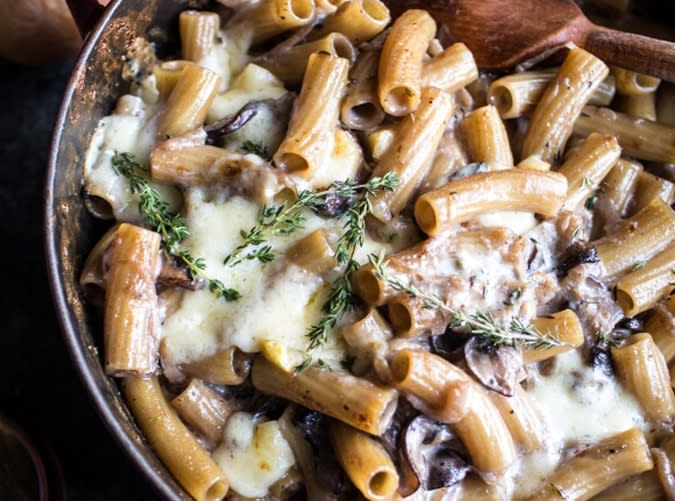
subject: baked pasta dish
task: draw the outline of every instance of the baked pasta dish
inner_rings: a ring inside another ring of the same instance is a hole
[[[658,79],[609,65],[570,43],[501,75],[482,73],[462,40],[441,44],[437,23],[427,11],[413,8],[395,16],[381,0],[224,0],[210,11],[185,10],[178,19],[181,47],[175,58],[159,61],[146,44],[126,60],[132,88],[99,123],[85,161],[83,198],[91,213],[112,223],[85,262],[79,283],[90,301],[102,305],[104,368],[118,382],[130,410],[152,449],[189,495],[198,500],[498,500],[675,499],[675,402],[669,365],[675,356],[675,183],[675,98]]]

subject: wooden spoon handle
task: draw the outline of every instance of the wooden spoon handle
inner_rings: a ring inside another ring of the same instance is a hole
[[[641,73],[657,77],[666,80],[675,82],[675,43],[669,42],[640,35],[595,26],[587,35],[582,46],[587,50],[608,63]]]

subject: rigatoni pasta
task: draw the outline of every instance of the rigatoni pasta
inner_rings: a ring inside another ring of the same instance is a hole
[[[500,170],[513,168],[513,158],[507,132],[496,108],[490,104],[472,111],[462,122],[462,130],[466,139],[468,152],[472,161],[477,162],[485,162],[491,170]]]
[[[383,109],[388,113],[395,116],[402,116],[415,111],[421,103],[422,71],[423,58],[429,44],[435,35],[436,24],[432,17],[424,10],[409,10],[396,20],[386,38],[380,58],[378,74],[378,95]]]
[[[649,453],[647,442],[641,431],[634,428],[617,435],[612,436],[570,458],[564,465],[551,476],[546,479],[545,485],[528,499],[537,500],[541,499],[554,500],[564,496],[569,496],[575,499],[589,499],[611,485],[618,481],[653,468],[653,462]]]
[[[228,483],[225,476],[179,418],[166,401],[157,378],[144,379],[131,376],[122,380],[122,388],[139,425],[157,453],[167,467],[189,493],[197,500],[209,501],[222,499],[228,491]],[[173,440],[166,440],[169,435]]]
[[[269,0],[225,3],[219,12],[185,10],[178,19],[182,57],[146,69],[95,131],[85,162],[84,196],[94,215],[116,219],[82,266],[81,285],[93,303],[104,296],[103,366],[119,382],[132,413],[152,448],[189,495],[197,499],[284,501],[292,499],[588,499],[604,491],[624,498],[642,487],[654,498],[666,487],[675,403],[671,377],[675,371],[674,262],[675,231],[670,126],[615,111],[622,101],[656,103],[649,78],[612,68],[581,48],[566,46],[562,67],[535,59],[533,69],[499,76],[482,73],[462,40],[444,47],[445,34],[425,9],[408,10],[392,20],[386,4],[376,0]],[[635,105],[628,113],[652,116]]]
[[[556,214],[562,204],[567,188],[567,179],[561,174],[553,172],[511,169],[479,174],[451,182],[440,188],[421,196],[415,204],[415,217],[418,224],[427,234],[434,235],[456,224],[483,213],[503,210],[530,211],[540,213],[550,217]]]
[[[450,95],[433,87],[428,87],[421,94],[422,103],[416,112],[403,119],[396,129],[392,143],[380,160],[372,176],[383,176],[388,173],[394,173],[399,180],[399,185],[391,191],[384,191],[373,197],[373,213],[379,220],[388,220],[400,213],[407,204],[431,163],[435,151],[454,109],[454,102]]]
[[[181,72],[168,98],[166,106],[160,120],[158,133],[162,137],[172,137],[179,136],[196,128],[204,123],[208,109],[215,98],[216,93],[221,84],[221,77],[207,69],[197,65],[186,65]]]
[[[282,169],[292,172],[300,172],[310,177],[322,164],[331,152],[338,119],[340,102],[346,89],[349,60],[326,53],[314,52],[309,58],[301,92],[292,116],[287,135],[275,154],[275,161]],[[319,110],[313,105],[317,102],[322,102],[326,108]]]
[[[149,376],[156,372],[158,341],[158,302],[154,286],[158,271],[160,238],[158,234],[130,224],[122,224],[116,230],[108,247],[109,257],[107,261],[105,309],[104,320],[105,371],[114,376],[124,375]]]
[[[587,105],[582,111],[574,124],[574,133],[582,135],[595,131],[616,136],[619,143],[626,153],[639,159],[651,160],[659,162],[674,162],[675,158],[671,145],[675,139],[675,128],[645,119],[633,117],[607,108],[598,107]]]
[[[519,117],[530,113],[534,108],[540,99],[547,86],[556,75],[558,68],[533,71],[525,71],[504,76],[492,82],[488,88],[487,97],[488,103],[494,105],[498,110],[502,118],[506,119]],[[589,104],[600,106],[609,106],[615,94],[615,84],[614,79],[610,74],[595,90],[589,100]]]
[[[389,10],[385,4],[379,0],[352,0],[341,4],[335,12],[325,18],[322,23],[310,36],[318,37],[331,33],[341,33],[355,45],[359,45],[371,39],[384,30],[391,20]]]
[[[439,54],[433,57],[429,60],[423,63],[422,74],[422,79],[423,85],[437,87],[448,92],[452,92],[465,87],[474,81],[478,78],[478,69],[472,54],[470,50],[462,43],[457,43],[452,45]]]
[[[525,157],[536,154],[546,161],[551,161],[563,148],[572,131],[572,125],[593,92],[607,75],[609,71],[608,67],[599,59],[582,49],[574,48],[569,53],[554,79],[548,86],[535,108],[531,118],[531,123],[523,142],[521,156]]]
[[[669,426],[675,417],[675,395],[670,383],[665,360],[648,333],[642,333],[634,335],[625,346],[613,348],[612,355],[619,377],[633,390],[652,419],[661,426]]]

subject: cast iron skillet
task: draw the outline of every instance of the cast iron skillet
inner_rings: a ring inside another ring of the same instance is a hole
[[[170,54],[173,45],[169,34],[177,33],[176,21],[178,12],[188,7],[206,7],[207,0],[112,0],[89,33],[66,88],[54,129],[46,181],[44,215],[45,219],[46,255],[50,285],[61,328],[76,368],[104,422],[126,453],[151,482],[160,494],[169,500],[187,500],[191,499],[156,457],[136,426],[113,380],[104,374],[98,352],[102,328],[99,317],[82,297],[78,284],[78,277],[87,254],[106,226],[90,216],[82,202],[81,193],[84,156],[98,120],[111,112],[116,99],[126,91],[128,83],[123,80],[121,59],[133,39],[139,35],[155,42],[160,50]],[[95,13],[93,9],[78,18],[80,29],[85,29]]]
[[[61,328],[74,363],[102,419],[123,449],[164,498],[175,501],[191,499],[157,458],[139,430],[127,408],[114,381],[104,374],[97,347],[101,344],[102,325],[100,318],[82,296],[77,282],[86,256],[107,226],[89,215],[81,199],[84,156],[98,120],[110,113],[118,97],[127,90],[128,84],[122,77],[122,58],[133,38],[141,36],[156,43],[160,56],[175,54],[178,44],[171,37],[177,33],[177,14],[186,8],[205,8],[209,0],[113,0],[102,13],[97,0],[66,0],[74,14],[81,31],[88,34],[65,91],[54,129],[46,181],[44,216],[45,220],[46,256],[50,285]]]

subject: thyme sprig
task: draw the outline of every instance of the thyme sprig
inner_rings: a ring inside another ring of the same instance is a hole
[[[171,211],[166,201],[162,199],[158,191],[151,185],[146,177],[140,174],[146,170],[135,161],[133,155],[127,152],[115,152],[112,161],[112,166],[115,173],[124,177],[128,180],[131,193],[139,196],[139,211],[144,218],[147,225],[160,234],[163,250],[169,255],[184,263],[191,279],[195,280],[202,277],[207,283],[209,291],[229,302],[240,298],[241,294],[237,290],[227,287],[219,280],[208,277],[205,272],[206,264],[202,258],[195,258],[186,250],[180,248],[179,243],[190,236],[189,231],[182,216]]]
[[[372,203],[370,197],[382,189],[393,190],[399,183],[398,177],[393,173],[388,173],[384,176],[373,178],[368,182],[360,185],[348,180],[343,184],[333,186],[332,191],[340,196],[349,197],[360,191],[364,194],[345,212],[344,232],[337,241],[334,256],[338,264],[344,266],[344,272],[332,283],[330,292],[322,308],[323,314],[319,322],[309,327],[306,334],[308,341],[304,361],[296,367],[296,373],[301,372],[312,365],[312,352],[327,342],[329,330],[333,328],[346,312],[353,310],[356,304],[351,284],[351,275],[361,266],[355,258],[356,251],[365,243],[365,219],[372,210]],[[315,199],[321,204],[324,197],[331,189],[321,193],[321,198]]]
[[[496,346],[502,345],[515,347],[519,346],[535,348],[551,348],[568,344],[547,333],[542,333],[533,327],[524,325],[521,320],[515,317],[507,324],[500,322],[490,313],[477,310],[469,315],[460,308],[450,308],[436,295],[426,294],[412,284],[406,283],[388,274],[386,261],[383,252],[378,255],[370,254],[369,259],[376,277],[398,292],[404,292],[413,298],[421,299],[423,308],[435,309],[450,316],[449,328],[465,328],[468,334],[476,336]]]
[[[249,140],[244,141],[241,147],[242,151],[246,153],[252,153],[257,155],[266,160],[270,160],[271,156],[269,150],[265,144],[261,141],[254,141],[249,139]]]
[[[356,180],[350,179],[335,183],[325,190],[316,192],[309,190],[302,190],[293,203],[285,203],[278,205],[266,205],[257,214],[256,224],[249,231],[241,230],[240,234],[242,242],[229,254],[224,258],[224,264],[234,266],[245,260],[257,259],[263,262],[269,262],[275,257],[269,244],[265,253],[259,253],[258,248],[244,254],[248,248],[261,246],[267,243],[267,236],[286,236],[303,227],[307,221],[303,209],[307,208],[317,213],[327,200],[332,197],[349,198],[359,195],[363,195],[347,212],[346,234],[347,238],[354,239],[362,245],[365,231],[358,230],[350,234],[350,222],[357,221],[356,214],[362,221],[372,208],[368,199],[368,195],[372,195],[382,189],[392,190],[400,183],[395,173],[388,173],[382,177],[375,177],[360,185]],[[337,262],[344,263],[339,258]]]

